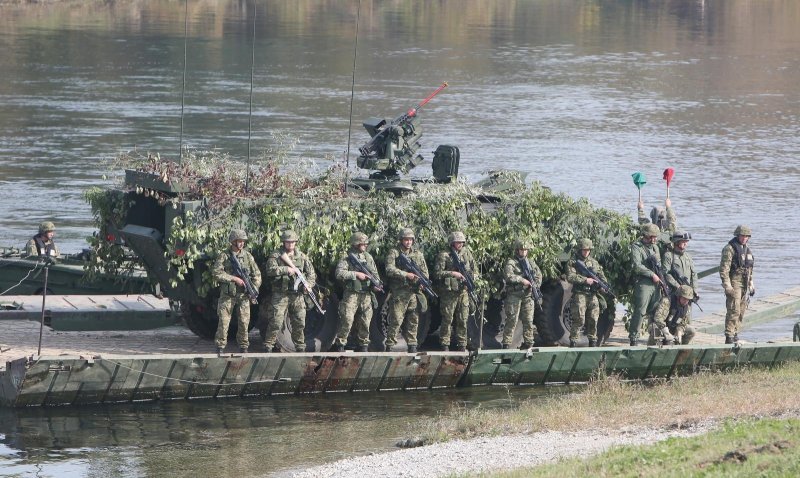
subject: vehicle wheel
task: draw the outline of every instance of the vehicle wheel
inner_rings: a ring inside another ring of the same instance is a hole
[[[538,342],[542,345],[567,345],[569,341],[569,334],[571,322],[569,304],[572,288],[570,284],[565,281],[551,281],[542,286],[543,299],[542,310],[536,309],[534,319],[538,335]]]
[[[195,303],[181,302],[180,308],[183,319],[188,328],[199,337],[207,339],[213,339],[216,333],[218,322],[215,308],[211,307],[208,302],[200,303]]]
[[[322,296],[321,304],[326,314],[320,314],[313,305],[307,308],[304,333],[307,352],[326,351],[330,348],[334,341],[338,325],[338,310],[339,298],[334,294],[321,294],[317,296]],[[287,316],[279,329],[276,339],[276,343],[283,351],[294,351],[294,345],[291,337],[292,329],[291,322]],[[266,331],[268,317],[266,311],[259,319],[259,325],[262,341]]]
[[[34,295],[43,295],[43,293],[45,290],[45,288],[43,287],[39,287],[34,293]],[[49,295],[54,295],[54,291],[50,288],[49,287],[46,289],[48,297]]]

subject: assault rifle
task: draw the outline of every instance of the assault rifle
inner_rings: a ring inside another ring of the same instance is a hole
[[[658,263],[654,254],[650,254],[645,261],[645,266],[650,270],[657,275],[660,280],[660,286],[661,290],[665,297],[670,297],[671,291],[669,286],[666,280],[664,272],[662,268]]]
[[[671,269],[669,272],[672,277],[681,285],[692,286],[688,278],[680,273],[675,267],[674,262]],[[695,291],[694,298],[690,301],[695,304],[701,312],[704,312],[702,308],[699,304],[699,297]]]
[[[595,272],[586,265],[584,261],[580,260],[576,260],[575,265],[576,271],[581,274],[594,280],[598,287],[601,292],[611,297],[612,298],[616,299],[615,295],[609,284],[601,279]]]
[[[476,305],[480,303],[477,295],[475,291],[476,289],[472,275],[466,268],[465,264],[461,260],[456,252],[451,248],[450,253],[452,261],[462,276],[470,299],[473,300]]]
[[[291,258],[285,252],[280,257],[285,264],[291,268],[295,269],[297,275],[293,287],[296,292],[301,283],[304,287],[306,292],[320,314],[324,315],[325,311],[322,307],[317,297],[309,283],[301,271],[294,264]]]
[[[432,287],[433,285],[429,278],[422,272],[417,264],[408,256],[404,253],[400,252],[398,259],[400,268],[417,276],[420,284],[424,292],[432,298],[437,298],[438,296],[434,291]]]
[[[540,289],[536,283],[536,277],[531,268],[529,263],[525,257],[518,258],[519,264],[521,268],[523,277],[531,283],[531,294],[537,307],[542,311],[542,305],[543,295]]]
[[[230,255],[230,260],[233,270],[233,274],[243,280],[246,292],[249,297],[250,302],[253,304],[258,304],[258,291],[254,286],[250,278],[247,270],[243,268],[235,254],[231,250]]]
[[[743,286],[743,293],[747,295],[747,303],[750,304],[750,298],[754,295],[755,291],[751,288],[750,284],[752,276],[753,265],[751,264],[749,267],[745,264],[745,272]],[[747,257],[750,256],[749,248],[745,244],[744,251],[745,262],[747,261]]]
[[[358,259],[353,252],[348,252],[347,258],[349,263],[359,272],[365,274],[370,282],[372,287],[376,290],[380,292],[384,292],[384,288],[383,284],[380,279],[375,276],[370,272],[365,263]]]
[[[685,317],[686,313],[686,308],[690,305],[685,306],[681,306],[679,302],[675,299],[674,307],[675,312],[672,317],[667,324],[668,328],[674,330],[678,325],[679,321]],[[671,312],[673,305],[671,302]]]

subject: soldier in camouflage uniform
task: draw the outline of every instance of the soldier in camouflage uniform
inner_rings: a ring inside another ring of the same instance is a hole
[[[660,230],[657,243],[662,252],[672,247],[670,235],[677,230],[677,217],[671,205],[671,201],[668,197],[665,201],[665,207],[655,206],[651,209],[649,218],[646,216],[644,210],[644,203],[640,200],[637,206],[638,221],[640,225],[650,224],[654,224],[658,226]]]
[[[385,343],[385,350],[389,352],[396,343],[396,335],[404,321],[403,336],[406,341],[409,353],[417,353],[417,334],[420,311],[427,310],[427,300],[420,289],[419,277],[413,273],[402,269],[398,265],[398,258],[402,253],[409,257],[426,277],[428,276],[428,269],[423,255],[420,251],[413,248],[415,237],[413,230],[406,228],[401,231],[398,238],[399,242],[398,246],[390,250],[386,258],[386,271],[388,287],[391,293],[391,298],[388,305],[389,309],[387,335]]]
[[[40,224],[39,229],[39,233],[31,238],[26,245],[26,250],[27,256],[36,257],[47,257],[51,259],[55,259],[59,257],[59,251],[54,241],[55,229],[54,222],[46,221]]]
[[[694,290],[689,285],[682,285],[675,290],[670,299],[666,301],[666,307],[659,306],[655,319],[656,327],[663,327],[662,331],[663,345],[685,345],[689,344],[695,335],[695,331],[690,325],[690,317],[691,303],[695,298]],[[653,336],[651,345],[655,345],[655,339]]]
[[[440,286],[441,291],[440,298],[441,323],[440,330],[440,343],[442,350],[448,351],[451,339],[451,326],[452,326],[456,341],[456,349],[460,351],[466,350],[467,340],[467,322],[469,315],[470,301],[464,277],[459,271],[450,254],[457,255],[465,267],[467,273],[473,275],[473,281],[477,280],[477,271],[474,258],[466,243],[466,238],[463,232],[455,231],[448,236],[449,249],[439,253],[436,262],[434,275]]]
[[[367,275],[357,270],[350,262],[346,254],[338,263],[335,272],[336,279],[342,282],[345,291],[339,306],[339,325],[332,351],[343,352],[352,327],[355,327],[357,337],[358,351],[364,352],[368,351],[369,341],[369,329],[374,306],[377,302],[372,292],[371,283]],[[377,268],[373,258],[366,250],[368,243],[368,238],[365,233],[357,232],[350,237],[351,251],[375,278],[379,278]]]
[[[540,287],[542,282],[542,274],[538,265],[527,257],[532,244],[526,241],[516,240],[513,246],[514,252],[513,257],[506,260],[504,267],[504,278],[506,285],[506,296],[504,301],[505,321],[502,343],[502,349],[509,349],[518,319],[522,322],[523,330],[523,342],[520,349],[527,349],[532,347],[536,334],[536,328],[533,323],[534,311],[534,300],[531,287]],[[533,276],[534,284],[523,276],[522,262],[526,262]]]
[[[681,286],[686,284],[693,292],[693,298],[699,299],[696,290],[698,278],[691,255],[686,251],[691,235],[683,231],[675,231],[671,237],[673,247],[663,253],[662,264],[666,279],[672,291],[673,297],[662,297],[650,328],[650,338],[647,344],[654,345],[660,331],[665,343],[672,343],[672,338],[669,331],[665,329],[666,325],[665,321],[670,309],[670,304],[674,302]],[[691,306],[686,311],[685,321],[688,326],[691,320]]]
[[[629,326],[629,337],[631,346],[638,345],[638,339],[643,317],[652,317],[661,299],[661,292],[660,279],[646,264],[647,259],[653,255],[657,266],[661,268],[661,253],[656,243],[661,230],[654,224],[644,224],[642,228],[642,239],[632,245],[632,259],[634,267],[634,273],[636,280],[634,288],[633,311]],[[651,322],[650,318],[647,323]]]
[[[244,280],[234,274],[231,256],[235,256],[244,272],[249,278],[253,286],[257,291],[261,283],[261,273],[253,257],[245,248],[247,236],[243,230],[235,229],[229,234],[230,248],[218,256],[212,271],[214,279],[220,283],[220,295],[217,310],[219,321],[215,339],[218,353],[222,354],[227,343],[228,330],[232,315],[235,310],[238,319],[237,342],[241,352],[246,353],[249,346],[250,300],[246,289]]]
[[[578,241],[573,258],[567,263],[566,270],[567,281],[573,285],[572,294],[570,301],[571,324],[570,333],[570,347],[576,347],[580,329],[585,324],[589,347],[594,347],[599,345],[597,341],[597,324],[601,310],[600,298],[598,286],[595,280],[578,272],[575,265],[578,260],[583,261],[588,269],[592,270],[602,281],[607,282],[602,267],[598,261],[590,256],[593,246],[592,241],[586,237]]]
[[[282,246],[277,249],[268,257],[266,265],[266,276],[271,282],[271,295],[267,308],[267,326],[264,338],[265,347],[268,352],[281,350],[276,346],[277,334],[288,315],[291,327],[291,336],[296,352],[304,352],[306,347],[304,331],[307,307],[305,298],[308,291],[304,285],[296,280],[299,273],[303,275],[311,288],[315,286],[316,276],[313,265],[308,257],[295,247],[299,237],[294,231],[286,230],[281,235]],[[293,265],[288,264],[284,257]]]
[[[731,344],[738,341],[738,332],[741,328],[742,321],[749,302],[749,296],[754,295],[755,291],[753,276],[754,257],[748,243],[752,233],[750,227],[745,225],[739,225],[734,232],[734,236],[723,249],[719,272],[726,297],[725,344]]]

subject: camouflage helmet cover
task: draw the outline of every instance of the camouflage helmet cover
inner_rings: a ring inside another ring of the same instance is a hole
[[[229,242],[233,242],[238,240],[242,240],[247,241],[248,239],[247,235],[245,231],[241,229],[232,229],[229,235]]]
[[[580,250],[588,249],[589,250],[593,249],[593,243],[591,239],[587,238],[582,238],[578,240],[577,245],[577,249]]]
[[[641,229],[642,236],[646,237],[649,236],[658,236],[660,233],[660,228],[655,224],[644,224]]]
[[[351,246],[355,246],[361,244],[368,244],[369,241],[367,235],[361,232],[356,232],[351,235],[350,240],[350,244]]]
[[[454,231],[449,234],[448,239],[448,243],[453,244],[451,243],[460,242],[466,242],[466,238],[463,232],[459,231]]]
[[[735,230],[734,233],[735,236],[743,235],[746,236],[750,236],[752,235],[752,231],[750,227],[746,225],[738,225]]]
[[[43,221],[39,226],[39,233],[43,234],[44,233],[55,231],[55,226],[53,222],[49,221]]]
[[[407,238],[415,239],[415,235],[413,230],[409,228],[403,228],[398,234],[398,240],[401,240]]]
[[[297,242],[299,238],[297,234],[292,230],[288,229],[284,231],[283,231],[281,235],[281,242]]]
[[[676,231],[672,234],[671,238],[671,242],[675,243],[683,241],[688,241],[692,239],[692,237],[690,233],[683,231]]]
[[[694,292],[691,286],[687,285],[681,285],[678,291],[679,296],[690,300],[694,298]]]
[[[521,249],[528,249],[528,250],[532,249],[533,245],[532,241],[527,239],[518,239],[514,241],[514,245],[513,246],[515,251]]]

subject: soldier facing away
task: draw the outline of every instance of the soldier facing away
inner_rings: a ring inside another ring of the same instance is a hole
[[[520,349],[527,349],[533,346],[537,328],[533,325],[534,309],[533,287],[539,288],[542,283],[542,273],[537,264],[528,258],[528,253],[532,246],[530,241],[516,240],[513,246],[513,256],[505,261],[503,277],[506,283],[506,296],[504,301],[505,321],[502,343],[502,349],[509,349],[518,320],[522,322],[523,330],[523,342]],[[533,283],[523,274],[526,267],[532,274]]]
[[[416,264],[420,271],[427,277],[428,269],[423,254],[418,250],[414,248],[415,236],[413,230],[406,228],[401,231],[398,238],[398,245],[390,250],[386,258],[386,271],[388,287],[391,293],[391,298],[388,305],[389,309],[387,334],[385,344],[385,350],[389,352],[396,343],[396,336],[403,323],[403,336],[406,341],[408,353],[415,353],[417,349],[417,334],[420,311],[427,311],[427,300],[420,288],[419,276],[400,267],[398,260],[402,253]]]
[[[49,221],[43,221],[39,227],[39,232],[28,241],[26,245],[26,252],[28,256],[39,257],[46,257],[52,259],[59,258],[59,253],[58,248],[54,242],[55,230],[55,226],[53,222]]]
[[[720,265],[720,276],[726,297],[725,344],[731,344],[739,340],[738,335],[750,296],[754,295],[755,289],[753,275],[754,258],[748,243],[752,234],[750,226],[740,225],[734,230],[734,236],[723,249]]]
[[[264,343],[266,350],[276,352],[280,350],[276,343],[277,335],[288,314],[291,330],[291,337],[296,352],[304,352],[306,348],[304,331],[307,308],[306,295],[316,282],[316,275],[313,265],[308,257],[296,247],[298,236],[293,230],[285,230],[281,236],[282,246],[271,253],[267,260],[265,275],[271,282],[271,296],[266,306],[267,324],[264,336]],[[309,289],[297,279],[300,273],[304,276],[308,285]]]
[[[642,321],[645,316],[650,317],[658,306],[661,299],[661,281],[657,274],[647,265],[648,259],[654,262],[656,267],[661,267],[661,253],[656,243],[660,230],[655,224],[644,224],[641,231],[642,239],[632,245],[632,256],[635,278],[633,302],[633,311],[629,326],[629,337],[631,346],[637,345]]]
[[[261,273],[252,255],[245,248],[248,237],[242,229],[233,229],[229,236],[230,247],[218,257],[212,270],[213,278],[220,283],[220,296],[217,309],[219,321],[215,339],[218,354],[222,354],[227,343],[227,336],[232,314],[236,313],[238,319],[237,342],[242,353],[246,353],[249,346],[249,331],[251,298],[246,287],[245,278],[240,276],[235,273],[237,262],[246,277],[257,291],[261,283]]]
[[[435,277],[439,283],[442,291],[440,298],[441,323],[440,330],[440,343],[442,350],[448,351],[451,340],[451,325],[455,337],[456,349],[460,351],[466,350],[467,340],[467,322],[469,315],[469,296],[465,282],[465,276],[460,272],[455,260],[456,258],[463,264],[467,273],[472,275],[473,281],[477,279],[475,259],[466,244],[466,238],[463,232],[455,231],[448,236],[449,247],[438,254],[435,267]]]
[[[597,324],[600,314],[600,305],[599,286],[593,278],[581,274],[576,268],[576,261],[581,261],[603,281],[607,282],[601,264],[590,255],[593,248],[593,242],[586,237],[578,241],[574,256],[567,264],[566,269],[567,281],[573,285],[572,294],[570,301],[570,311],[572,321],[570,331],[570,347],[576,347],[580,328],[585,324],[589,348],[599,345],[597,341]]]
[[[373,258],[366,250],[368,243],[368,238],[365,233],[357,232],[350,237],[350,251],[337,264],[335,276],[344,286],[344,291],[342,299],[339,305],[339,325],[334,343],[331,350],[338,352],[344,351],[351,328],[355,328],[357,339],[357,351],[367,352],[369,344],[369,329],[373,313],[373,308],[377,302],[373,294],[373,287],[369,277],[366,273],[360,271],[349,259],[349,253],[364,266],[375,279],[379,277],[376,265]]]

